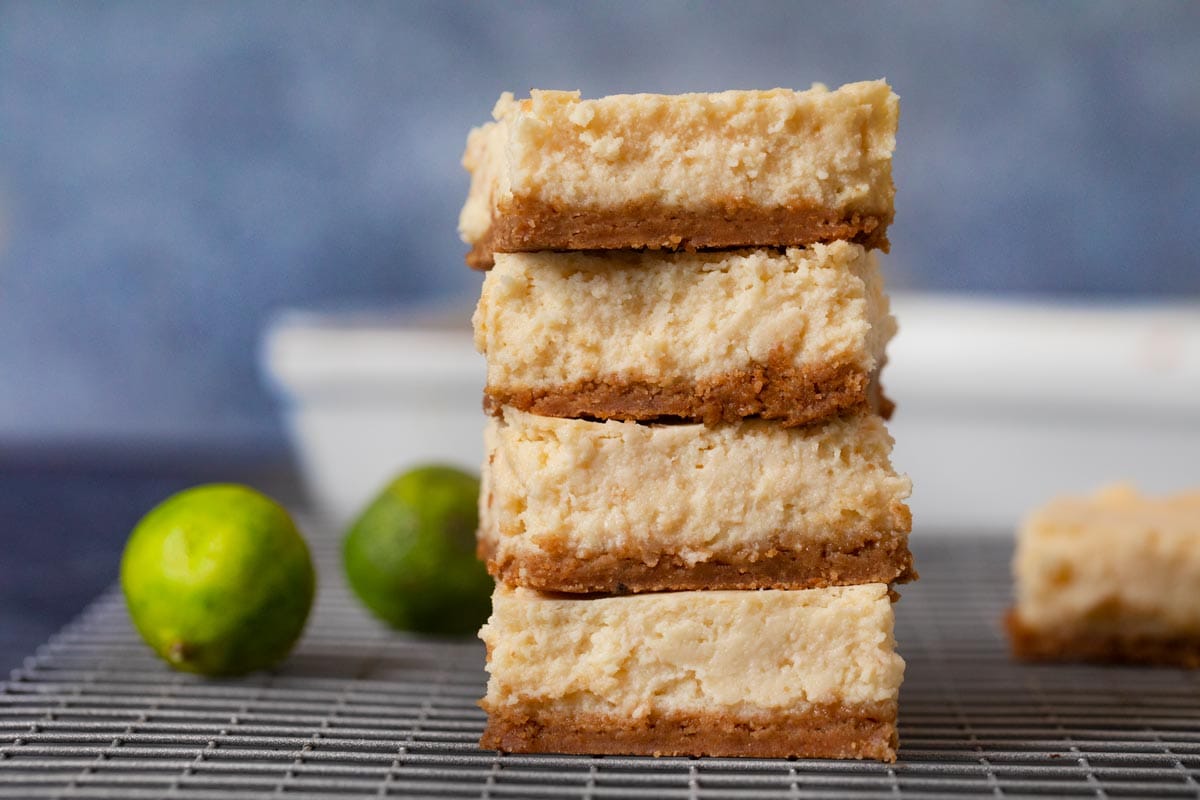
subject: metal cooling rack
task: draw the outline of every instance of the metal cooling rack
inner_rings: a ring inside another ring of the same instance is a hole
[[[321,597],[305,639],[280,671],[232,681],[210,681],[171,672],[151,656],[131,632],[119,594],[109,592],[23,664],[0,689],[0,797],[135,798],[375,797],[379,796],[624,798],[909,797],[985,796],[1200,797],[1200,675],[1179,670],[1017,666],[1009,661],[998,621],[1009,599],[1007,540],[952,540],[916,536],[921,582],[903,589],[896,630],[908,667],[901,703],[901,758],[895,766],[871,762],[501,755],[476,749],[485,716],[474,706],[484,687],[483,648],[475,642],[445,643],[391,634],[367,617],[340,584],[331,541],[316,544],[322,575]]]

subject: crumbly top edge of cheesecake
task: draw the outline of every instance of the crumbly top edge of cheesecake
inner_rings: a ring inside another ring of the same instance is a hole
[[[794,102],[801,100],[817,100],[834,95],[872,95],[881,91],[895,96],[885,78],[875,80],[851,82],[831,90],[825,83],[816,82],[808,89],[801,90],[779,87],[768,89],[736,89],[714,92],[672,93],[620,93],[594,98],[584,98],[580,90],[531,89],[529,98],[516,99],[513,92],[503,92],[493,107],[491,115],[494,121],[502,121],[522,113],[545,116],[551,113],[550,109],[564,104],[572,107],[572,122],[583,127],[590,121],[587,109],[598,104],[706,104],[717,110],[732,111],[749,103]]]
[[[505,92],[493,110],[494,121],[471,131],[462,164],[472,175],[471,189],[459,219],[463,240],[474,244],[485,237],[494,215],[522,202],[560,207],[621,209],[649,204],[697,211],[734,203],[774,208],[789,207],[870,213],[890,219],[892,203],[891,159],[899,115],[899,99],[883,79],[847,84],[832,91],[819,83],[809,90],[740,90],[703,94],[627,94],[584,100],[578,91],[535,90],[520,102]]]
[[[1021,527],[1022,537],[1028,537],[1051,531],[1056,535],[1083,539],[1091,535],[1148,533],[1153,531],[1191,534],[1197,537],[1196,547],[1200,548],[1200,488],[1161,496],[1143,494],[1131,483],[1117,483],[1103,487],[1090,495],[1058,497],[1032,511],[1025,519]]]

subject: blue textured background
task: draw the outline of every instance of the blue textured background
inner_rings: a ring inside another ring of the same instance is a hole
[[[903,99],[896,171],[899,210],[889,267],[893,287],[1101,297],[1200,293],[1200,3],[511,3],[94,3],[6,2],[0,8],[0,442],[282,447],[277,411],[256,370],[256,340],[271,311],[286,306],[383,306],[474,294],[479,278],[463,267],[454,225],[467,184],[457,162],[468,127],[482,122],[502,89],[578,88],[590,96],[621,91],[681,91],[805,85],[887,76]]]

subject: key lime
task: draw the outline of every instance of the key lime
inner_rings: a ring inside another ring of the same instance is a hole
[[[248,487],[228,483],[198,486],[169,497],[143,517],[130,535],[121,563],[121,583],[132,621],[144,640],[174,668],[209,675],[237,675],[269,667],[283,659],[300,636],[311,607],[315,591],[315,575],[308,548],[288,513],[272,499]]]
[[[444,635],[474,634],[488,616],[493,582],[475,553],[475,534],[478,523],[479,479],[453,467],[426,466],[404,473],[390,482],[349,528],[342,548],[347,579],[359,598],[373,613],[397,629]]]

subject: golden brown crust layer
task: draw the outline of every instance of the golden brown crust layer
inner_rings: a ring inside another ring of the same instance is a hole
[[[494,264],[492,244],[492,228],[489,228],[484,237],[473,245],[465,257],[466,264],[472,269],[485,271],[490,269]]]
[[[1153,639],[1143,636],[1105,636],[1094,633],[1060,632],[1050,633],[1033,630],[1022,623],[1014,608],[1004,618],[1014,657],[1030,661],[1085,662],[1200,668],[1200,638]]]
[[[786,427],[810,424],[844,412],[869,409],[888,419],[894,407],[870,375],[849,364],[837,364],[798,369],[782,356],[744,370],[700,380],[676,380],[664,382],[621,377],[601,377],[553,387],[487,386],[483,405],[490,414],[499,415],[505,405],[542,416],[643,422],[666,419],[717,424],[756,416],[766,419],[778,419]]]
[[[478,269],[491,268],[493,252],[523,252],[551,250],[663,249],[672,250],[798,246],[843,239],[888,252],[887,231],[892,214],[876,214],[800,207],[768,209],[730,201],[707,210],[691,212],[667,210],[655,204],[632,204],[619,210],[608,209],[564,211],[541,202],[514,200],[504,212],[495,214],[486,238],[475,244],[467,257],[467,264]]]
[[[820,706],[806,713],[762,713],[751,716],[723,712],[654,714],[634,720],[614,715],[558,713],[549,709],[534,714],[512,711],[491,711],[480,747],[518,753],[556,753],[675,756],[738,756],[768,758],[866,758],[895,762],[898,745],[895,703],[879,703],[868,706],[850,707],[839,705]]]
[[[480,557],[486,561],[489,573],[502,582],[546,592],[619,594],[659,591],[712,590],[800,589],[868,583],[903,583],[918,579],[905,532],[898,532],[867,539],[851,550],[839,550],[826,543],[797,550],[775,548],[756,555],[756,559],[718,556],[692,565],[675,554],[664,554],[651,564],[636,555],[607,553],[585,558],[548,552],[533,558],[496,557],[493,542],[481,535],[478,547]],[[906,507],[902,506],[904,516],[911,520]]]

